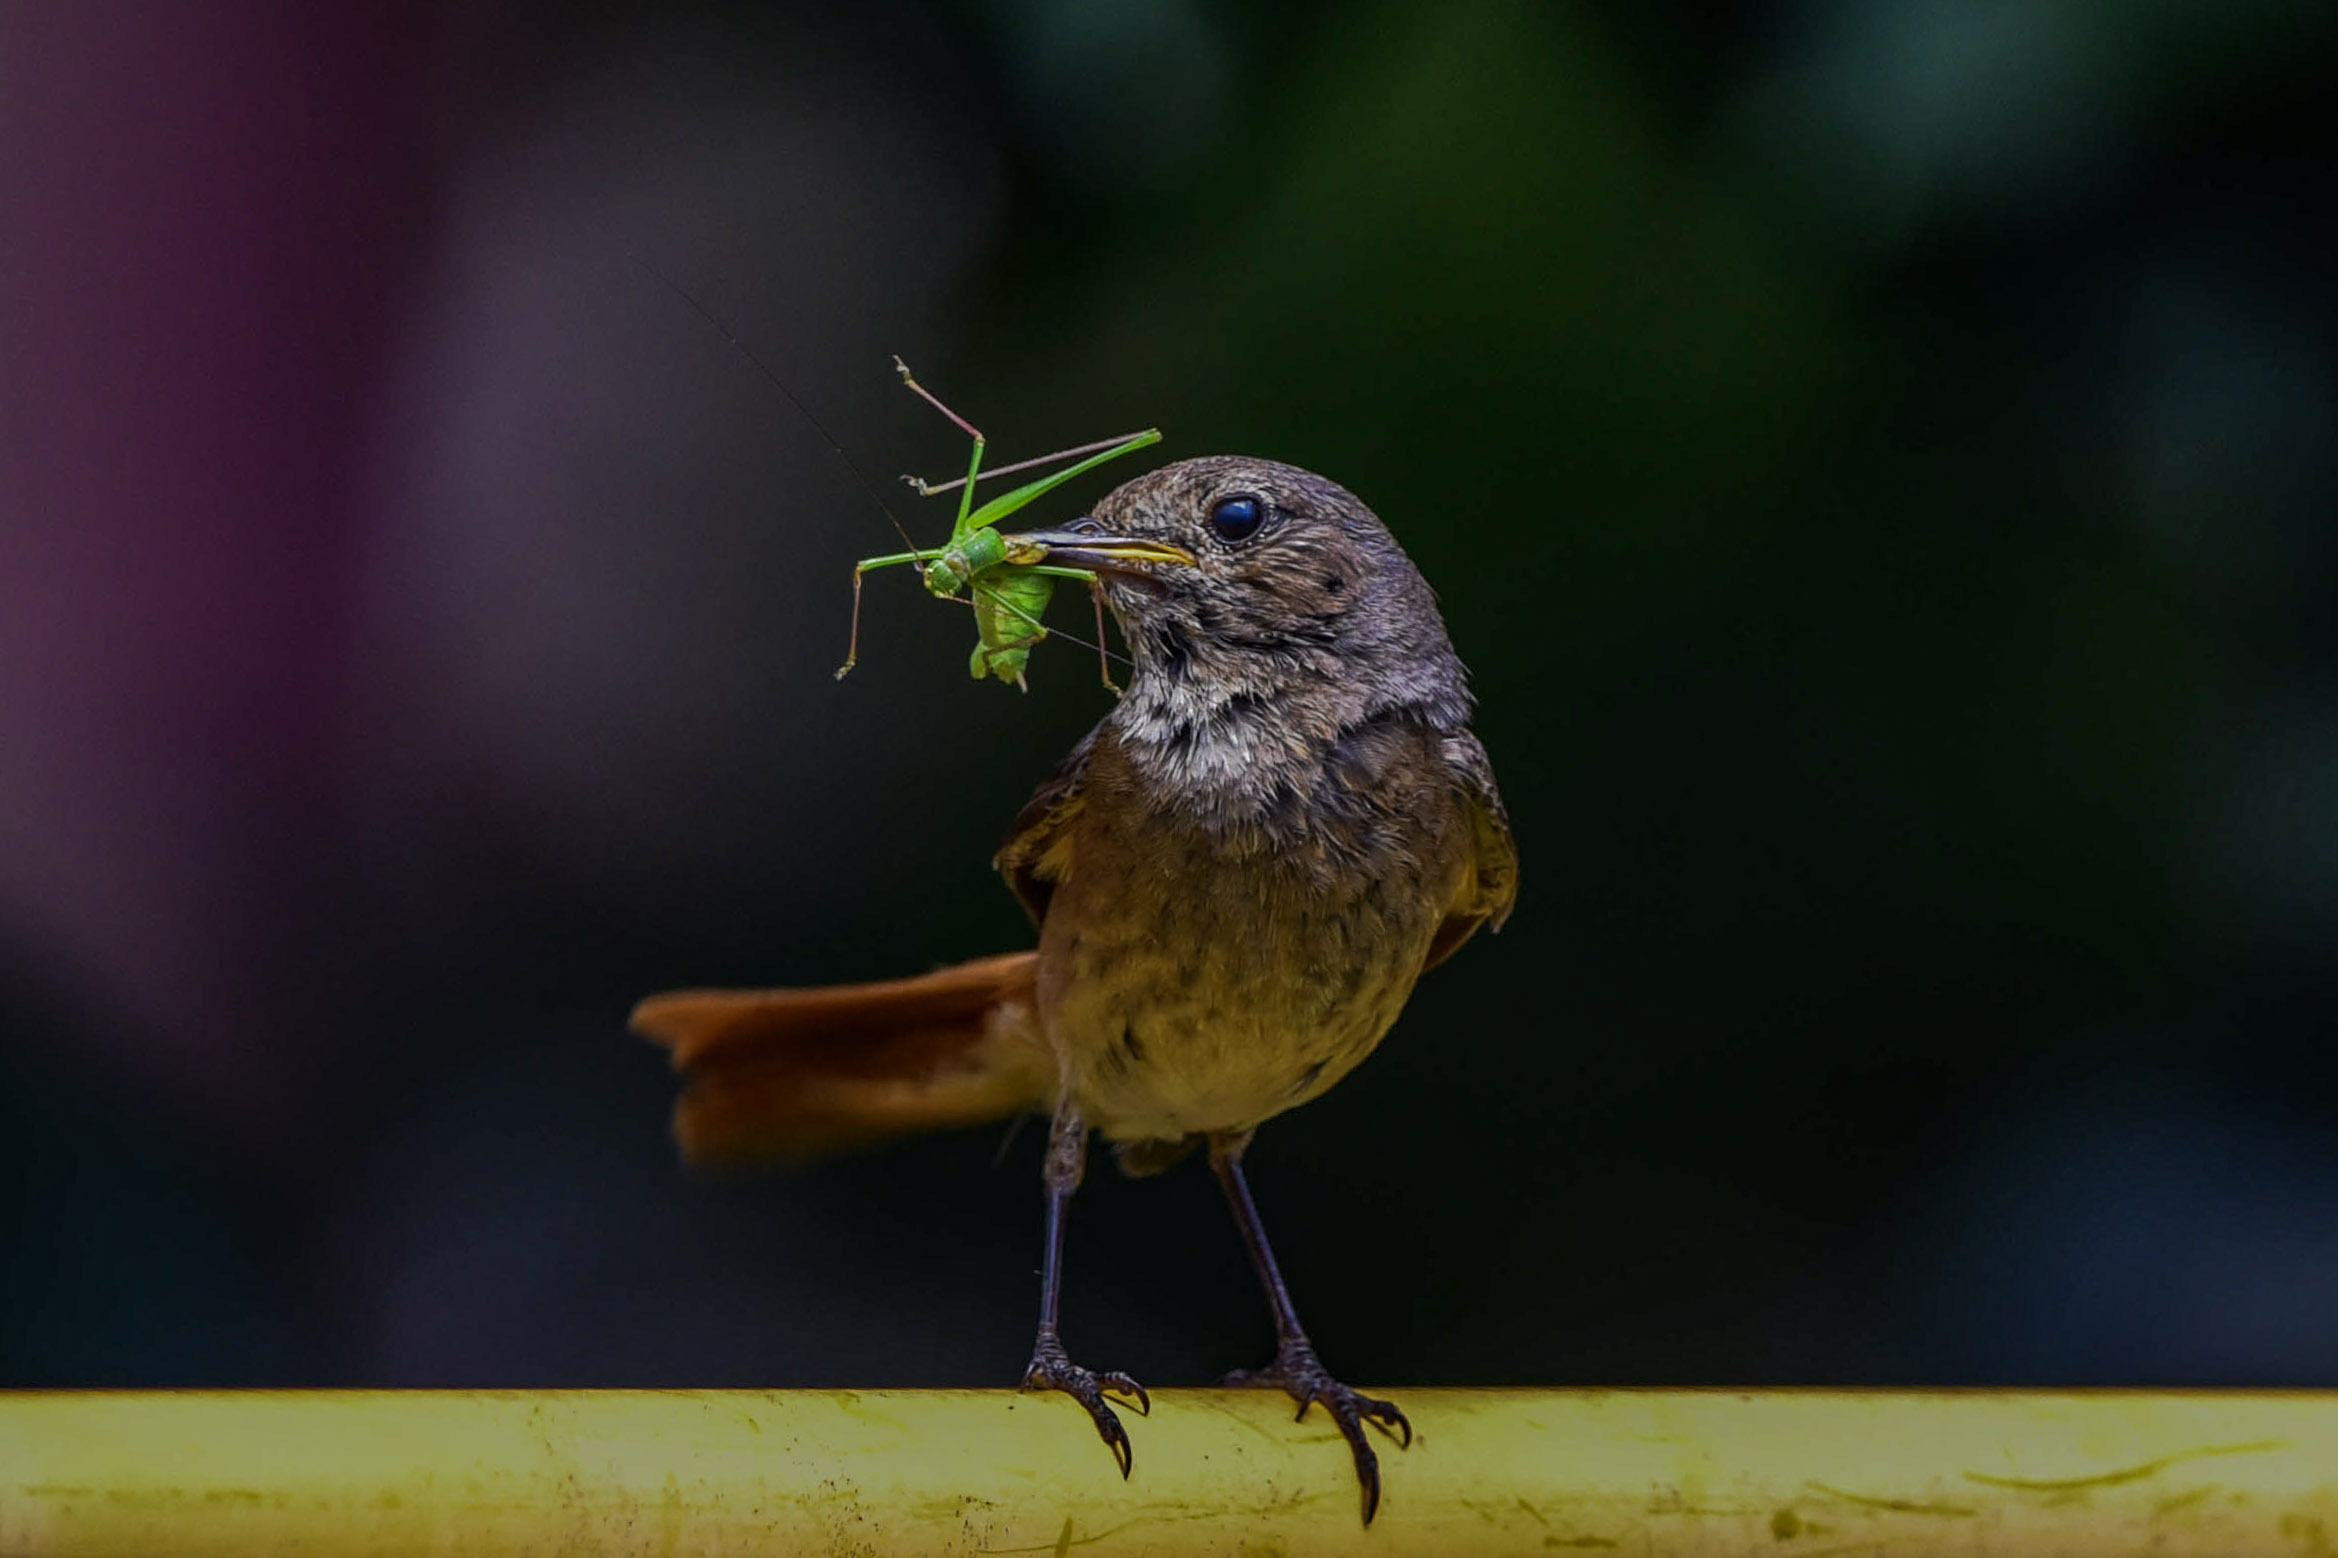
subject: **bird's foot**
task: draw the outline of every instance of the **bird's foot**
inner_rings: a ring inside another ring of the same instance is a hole
[[[1132,1401],[1141,1415],[1149,1415],[1149,1396],[1142,1385],[1123,1372],[1096,1373],[1071,1362],[1058,1338],[1042,1334],[1019,1388],[1025,1391],[1057,1390],[1069,1395],[1087,1410],[1105,1444],[1112,1452],[1125,1480],[1129,1475],[1133,1460],[1133,1448],[1115,1410],[1103,1397],[1108,1390]]]
[[[1364,1394],[1332,1378],[1304,1337],[1284,1340],[1274,1363],[1264,1369],[1236,1371],[1220,1381],[1224,1387],[1281,1387],[1300,1405],[1296,1420],[1304,1420],[1311,1406],[1321,1401],[1351,1449],[1362,1496],[1364,1524],[1370,1525],[1380,1500],[1380,1477],[1377,1455],[1364,1434],[1364,1423],[1371,1423],[1403,1448],[1409,1448],[1413,1435],[1408,1419],[1393,1403]]]

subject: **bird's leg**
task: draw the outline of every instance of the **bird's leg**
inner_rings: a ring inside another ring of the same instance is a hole
[[[1033,1356],[1020,1385],[1024,1391],[1059,1390],[1076,1399],[1088,1412],[1126,1479],[1133,1461],[1132,1445],[1117,1415],[1103,1397],[1107,1390],[1133,1400],[1141,1414],[1149,1415],[1149,1397],[1142,1386],[1124,1372],[1095,1373],[1071,1362],[1059,1338],[1058,1321],[1065,1215],[1071,1197],[1083,1178],[1088,1126],[1069,1096],[1057,1106],[1043,1167],[1046,1208],[1041,1310]]]
[[[1300,1420],[1314,1403],[1321,1401],[1351,1448],[1362,1497],[1364,1524],[1370,1525],[1381,1497],[1378,1459],[1364,1432],[1364,1423],[1374,1424],[1402,1447],[1409,1447],[1413,1431],[1403,1413],[1390,1402],[1365,1395],[1337,1381],[1325,1369],[1299,1323],[1246,1182],[1241,1160],[1250,1138],[1249,1132],[1212,1139],[1211,1160],[1273,1309],[1278,1339],[1276,1362],[1266,1368],[1229,1374],[1221,1383],[1227,1386],[1278,1386],[1298,1402]]]

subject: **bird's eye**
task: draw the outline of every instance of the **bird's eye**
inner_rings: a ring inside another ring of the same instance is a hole
[[[1211,512],[1209,521],[1212,529],[1219,539],[1230,543],[1243,541],[1257,531],[1264,517],[1265,509],[1261,500],[1255,497],[1243,495],[1226,498],[1218,502]]]

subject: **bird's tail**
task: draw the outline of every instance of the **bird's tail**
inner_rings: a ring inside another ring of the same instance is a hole
[[[799,1157],[907,1133],[982,1123],[1048,1103],[1054,1075],[1038,1030],[1034,993],[1035,951],[971,961],[914,978],[832,987],[743,991],[685,990],[648,997],[631,1014],[633,1030],[668,1047],[689,1084],[676,1108],[675,1131],[685,1157],[697,1164]]]

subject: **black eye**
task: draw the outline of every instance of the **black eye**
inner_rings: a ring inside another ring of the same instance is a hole
[[[1218,502],[1209,515],[1211,528],[1220,539],[1230,543],[1245,540],[1258,529],[1264,517],[1265,509],[1261,499],[1244,495],[1226,498]]]

